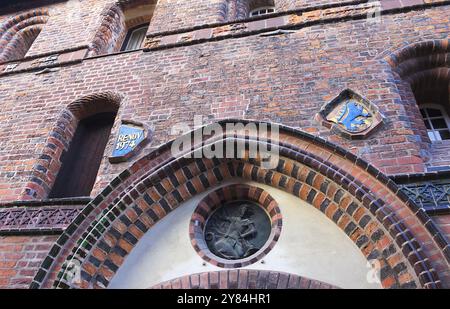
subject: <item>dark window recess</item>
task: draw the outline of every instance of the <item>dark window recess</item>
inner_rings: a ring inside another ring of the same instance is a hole
[[[114,113],[100,113],[80,121],[70,145],[68,151],[63,153],[61,159],[62,165],[58,174],[54,185],[50,193],[49,198],[61,198],[89,196],[94,185],[107,142],[109,138],[116,114]]]

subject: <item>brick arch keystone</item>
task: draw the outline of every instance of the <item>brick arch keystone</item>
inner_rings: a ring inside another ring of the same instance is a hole
[[[219,136],[205,136],[201,143],[192,146],[188,153],[213,145],[227,147],[239,143],[245,145],[244,152],[227,159],[187,158],[184,152],[174,158],[171,152],[172,141],[138,160],[116,178],[89,204],[60,237],[38,271],[32,284],[31,288],[106,287],[138,241],[152,226],[185,201],[206,190],[220,185],[224,180],[237,178],[266,184],[285,191],[306,201],[325,215],[347,234],[367,259],[376,259],[380,262],[382,285],[387,288],[406,287],[438,288],[448,282],[450,254],[448,244],[426,213],[404,195],[393,182],[375,168],[346,150],[312,135],[281,125],[279,137],[266,139],[248,132],[230,130],[226,125],[240,123],[262,126],[267,123],[241,120],[224,120],[219,123],[225,132]],[[276,168],[271,170],[261,168],[261,159],[249,157],[248,149],[256,144],[279,150],[280,159]],[[70,271],[76,265],[80,266],[81,282],[73,282]]]

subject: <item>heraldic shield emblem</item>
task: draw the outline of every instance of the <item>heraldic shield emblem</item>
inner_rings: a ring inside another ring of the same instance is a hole
[[[377,107],[361,96],[349,89],[345,89],[340,95],[330,102],[325,105],[316,116],[316,119],[331,130],[349,139],[361,139],[367,137],[372,131],[383,123],[383,117]]]

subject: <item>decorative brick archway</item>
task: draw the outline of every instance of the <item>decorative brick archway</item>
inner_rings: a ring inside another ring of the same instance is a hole
[[[31,45],[41,31],[44,24],[46,24],[49,18],[48,9],[44,8],[42,9],[38,9],[15,16],[9,19],[0,25],[0,62],[11,61],[20,59],[24,57],[28,51]]]
[[[31,287],[84,287],[107,287],[111,279],[138,241],[152,226],[185,201],[227,179],[238,178],[267,184],[297,196],[322,212],[344,231],[359,248],[367,259],[376,259],[380,262],[382,285],[387,288],[404,287],[438,288],[448,279],[450,254],[446,241],[424,211],[402,194],[394,183],[375,168],[351,153],[311,135],[282,126],[278,140],[266,140],[245,133],[226,130],[226,123],[248,123],[248,121],[225,120],[220,123],[226,132],[219,138],[207,136],[201,144],[193,146],[192,150],[202,149],[210,142],[227,147],[225,142],[243,142],[248,147],[253,144],[268,144],[279,149],[280,159],[275,170],[262,169],[260,160],[244,157],[240,159],[187,159],[182,155],[173,158],[170,147],[172,143],[166,144],[139,160],[115,179],[90,203],[61,236],[44,261],[33,282]],[[76,265],[81,265],[81,282],[74,284],[68,273]]]
[[[188,275],[155,285],[151,289],[335,289],[339,287],[318,281],[295,275],[276,271],[254,270],[241,270],[233,270],[210,272]]]

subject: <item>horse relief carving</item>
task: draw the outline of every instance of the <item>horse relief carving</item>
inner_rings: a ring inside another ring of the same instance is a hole
[[[249,257],[261,249],[269,237],[271,226],[269,217],[263,209],[257,205],[246,202],[239,202],[223,206],[213,213],[211,217],[209,218],[205,228],[205,239],[209,249],[216,255],[223,258],[233,260]]]

